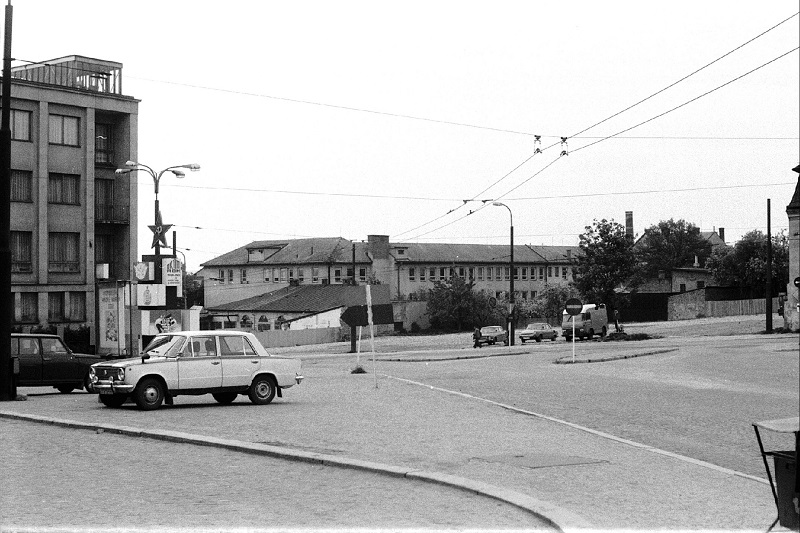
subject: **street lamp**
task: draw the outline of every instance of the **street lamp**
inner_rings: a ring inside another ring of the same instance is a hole
[[[155,247],[155,255],[159,257],[161,244],[163,242],[165,247],[167,246],[164,234],[169,228],[169,225],[165,228],[162,222],[160,213],[158,196],[160,179],[165,172],[171,172],[178,178],[184,178],[185,174],[181,169],[188,169],[192,171],[196,171],[200,170],[200,165],[196,164],[173,165],[158,172],[154,171],[151,167],[131,160],[125,163],[126,168],[121,168],[114,170],[117,175],[130,173],[136,171],[144,171],[150,175],[154,181],[155,203],[155,224],[151,228],[154,233],[154,241],[152,247]]]
[[[515,298],[514,293],[514,237],[513,214],[510,208],[505,204],[501,202],[493,202],[492,205],[505,207],[509,211],[510,219],[510,256],[509,309],[508,323],[509,341],[509,346],[514,346],[514,322],[513,318]]]

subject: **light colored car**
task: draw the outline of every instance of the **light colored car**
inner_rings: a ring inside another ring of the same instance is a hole
[[[520,340],[523,345],[526,341],[533,340],[540,343],[544,339],[548,339],[554,341],[558,338],[558,333],[554,328],[547,323],[543,323],[531,323],[527,325],[525,329],[519,332],[519,336]]]
[[[101,403],[110,407],[120,407],[130,396],[141,410],[151,410],[159,408],[165,400],[170,405],[174,396],[211,394],[218,403],[227,404],[233,402],[239,394],[246,394],[254,404],[269,404],[276,394],[282,396],[281,391],[301,382],[303,377],[300,373],[300,360],[283,357],[271,356],[252,333],[233,331],[209,331],[174,332],[157,335],[142,353],[140,357],[91,365],[90,376],[93,391],[99,394]]]

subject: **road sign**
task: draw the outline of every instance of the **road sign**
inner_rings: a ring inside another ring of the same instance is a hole
[[[800,287],[800,277],[796,277],[794,280],[794,283],[795,287]]]
[[[579,299],[575,298],[571,298],[567,300],[565,305],[565,309],[567,313],[573,316],[580,314],[582,309],[582,303]]]
[[[361,306],[353,306],[347,307],[341,316],[341,320],[350,326],[365,326],[369,325],[367,306],[363,305]],[[373,318],[373,324],[393,324],[394,321],[392,304],[379,304],[371,306]]]

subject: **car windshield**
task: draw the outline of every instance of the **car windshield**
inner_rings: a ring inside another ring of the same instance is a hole
[[[168,356],[177,354],[182,347],[185,340],[185,336],[173,335],[158,335],[152,340],[144,350],[144,354],[151,356]]]

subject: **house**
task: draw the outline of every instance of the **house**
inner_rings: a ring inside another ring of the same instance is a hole
[[[96,286],[103,278],[128,279],[137,254],[137,185],[134,177],[114,175],[118,166],[137,156],[138,99],[122,94],[122,63],[74,55],[11,68],[11,229],[10,236],[13,309],[12,325],[16,329],[29,329],[36,326],[76,327],[90,326],[94,345],[98,342]]]

